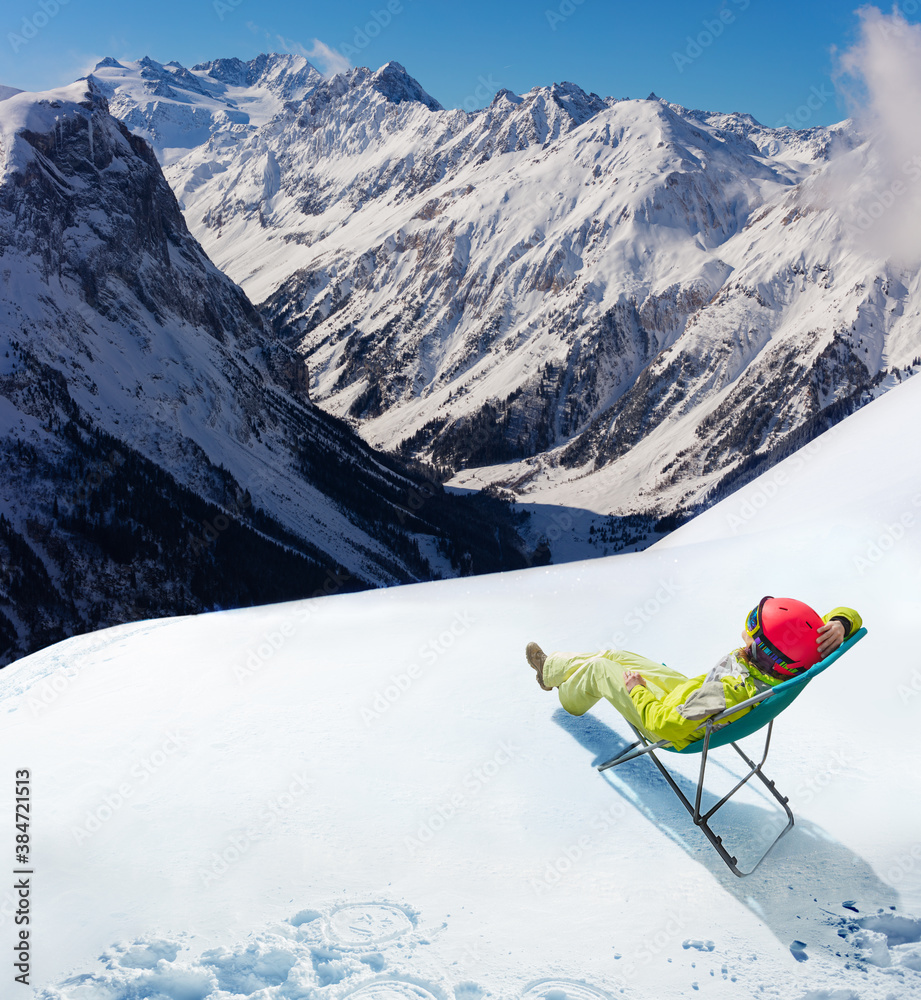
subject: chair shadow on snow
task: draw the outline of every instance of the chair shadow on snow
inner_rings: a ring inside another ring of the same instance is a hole
[[[731,873],[650,760],[639,758],[597,776],[694,860],[712,873],[725,889],[752,910],[784,945],[803,934],[803,919],[807,906],[832,906],[840,914],[840,902],[860,899],[862,913],[899,903],[897,890],[880,879],[867,862],[814,823],[795,814],[795,824],[751,875],[740,879]],[[772,798],[753,791],[747,796],[765,803],[729,801],[710,823],[742,865],[754,863],[785,824],[786,818]],[[559,707],[552,719],[593,755],[593,767],[624,751],[631,742],[592,714],[575,718]],[[733,785],[741,774],[726,767],[742,762],[726,747],[732,758],[719,750],[711,752],[701,809],[711,805]],[[673,766],[678,755],[666,752],[660,754],[684,794],[694,801],[699,758],[692,758],[687,778]],[[760,733],[742,742],[751,756],[764,745]],[[779,780],[781,794],[792,791]],[[835,932],[829,928],[828,943],[835,940]],[[785,780],[795,787],[796,776],[788,776]]]

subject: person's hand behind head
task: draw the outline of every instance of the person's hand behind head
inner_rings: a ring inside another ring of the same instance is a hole
[[[819,654],[823,658],[828,655],[840,646],[844,639],[845,630],[842,622],[834,620],[820,627],[817,631],[818,635],[817,644]]]

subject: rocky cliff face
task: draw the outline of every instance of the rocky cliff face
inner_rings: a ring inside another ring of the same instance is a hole
[[[45,94],[17,94],[0,102],[0,446],[4,461],[4,491],[0,501],[0,663],[72,631],[145,615],[180,613],[525,564],[503,506],[474,506],[445,493],[400,462],[374,452],[339,421],[309,405],[303,358],[273,337],[243,291],[214,267],[190,232],[150,147],[110,115],[105,97],[91,81]]]

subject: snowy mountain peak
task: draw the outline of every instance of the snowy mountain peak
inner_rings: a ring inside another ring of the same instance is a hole
[[[192,71],[230,86],[245,88],[264,88],[284,100],[300,100],[323,79],[322,74],[303,56],[287,53],[263,53],[246,62],[236,58],[224,58],[197,64],[192,67]]]
[[[93,78],[109,99],[112,113],[152,145],[163,163],[167,163],[221,132],[236,137],[253,131],[270,120],[282,110],[286,102],[300,102],[323,80],[322,75],[301,55],[271,53],[262,54],[247,62],[232,57],[198,64],[190,70],[175,61],[161,64],[147,56],[135,62],[119,62],[111,57],[101,60],[93,70]]]
[[[157,79],[162,78],[166,70],[165,66],[155,61],[148,56],[144,56],[138,62],[142,77],[146,79]]]
[[[248,141],[195,152],[168,172],[191,226],[215,261],[261,302],[279,335],[309,358],[315,397],[338,416],[356,419],[373,443],[402,442],[403,451],[459,473],[454,485],[473,488],[492,481],[529,497],[630,512],[703,503],[704,490],[727,491],[778,447],[789,447],[860,404],[881,378],[883,329],[896,329],[902,304],[888,310],[862,290],[876,287],[877,263],[849,252],[835,212],[798,214],[792,201],[800,181],[814,171],[837,129],[817,129],[814,136],[760,126],[749,116],[691,111],[661,99],[605,100],[565,81],[515,95],[504,89],[480,112],[405,110],[381,115],[380,82],[407,81],[398,63],[373,73],[362,67],[321,83],[301,105]],[[587,500],[569,477],[578,473],[601,484]],[[918,352],[891,350],[889,363],[907,364]],[[857,327],[862,332],[847,342],[837,332]]]
[[[559,84],[554,83],[549,90],[550,96],[558,105],[566,110],[577,124],[581,124],[608,106],[606,102],[595,93],[587,94],[576,84],[565,81]]]
[[[414,104],[433,112],[445,111],[398,62],[389,62],[373,72],[368,67],[358,67],[322,80],[305,98],[302,104],[288,104],[289,119],[300,130],[309,121],[313,129],[321,122],[335,131],[356,128],[355,148],[365,148],[372,136],[376,136],[383,125],[378,110],[382,100],[389,105],[405,106],[410,112]]]
[[[503,88],[497,92],[489,106],[500,105],[505,102],[515,105],[519,105],[523,103],[523,98],[507,88]]]
[[[246,62],[236,57],[229,57],[195,64],[191,71],[205,74],[226,84],[237,86],[248,86],[252,84],[253,78],[250,62]]]
[[[394,103],[398,104],[407,101],[415,101],[423,104],[431,110],[436,111],[444,110],[440,104],[426,92],[416,80],[410,76],[402,65],[394,61],[390,61],[378,69],[371,77],[371,85],[380,93]]]
[[[82,122],[79,127],[88,129],[88,148],[92,141],[94,116],[98,111],[108,123],[109,106],[105,96],[91,77],[63,87],[41,93],[15,92],[3,101],[0,120],[0,172],[22,172],[38,156],[42,156],[57,142],[62,141],[62,137],[71,124]],[[128,144],[125,137],[106,126],[115,144]]]

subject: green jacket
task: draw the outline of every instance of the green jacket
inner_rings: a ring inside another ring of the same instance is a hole
[[[630,696],[642,720],[643,728],[657,739],[669,739],[678,751],[703,736],[703,723],[709,717],[747,700],[782,681],[762,673],[746,656],[743,648],[726,655],[708,674],[692,678],[676,687],[660,700],[645,686],[638,684],[631,689]],[[861,616],[853,609],[838,607],[823,617],[824,623],[836,618],[844,623],[846,639],[862,626]],[[726,724],[742,717],[751,708],[744,708],[728,719]]]

